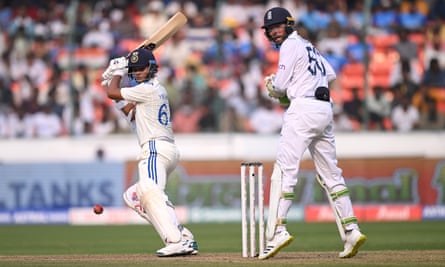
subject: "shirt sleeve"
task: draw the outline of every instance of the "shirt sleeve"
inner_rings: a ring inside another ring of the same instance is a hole
[[[129,102],[138,102],[136,103],[146,102],[149,95],[148,93],[147,95],[147,90],[150,90],[146,84],[138,84],[138,85],[131,87],[125,87],[121,88],[121,94],[124,99],[125,100]]]
[[[287,88],[288,88],[291,81],[292,81],[293,75],[294,66],[301,56],[300,50],[297,46],[298,44],[295,39],[288,38],[285,42],[281,45],[279,53],[279,61],[275,79],[273,83],[276,91],[285,93]]]

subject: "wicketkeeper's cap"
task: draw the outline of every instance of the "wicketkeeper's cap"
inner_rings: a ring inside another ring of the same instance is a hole
[[[282,23],[286,23],[287,27],[293,25],[295,21],[294,19],[289,12],[289,11],[284,8],[280,7],[275,7],[273,8],[272,8],[267,11],[266,12],[264,16],[264,25],[260,28],[267,28],[272,25]]]

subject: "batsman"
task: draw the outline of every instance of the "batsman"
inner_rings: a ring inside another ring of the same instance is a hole
[[[310,42],[301,37],[293,27],[295,20],[285,8],[275,7],[265,11],[263,28],[266,36],[279,50],[279,60],[276,72],[265,79],[265,84],[270,96],[277,99],[282,103],[289,103],[288,107],[283,116],[283,124],[278,143],[277,156],[271,179],[269,210],[266,231],[267,244],[264,253],[258,257],[263,260],[273,257],[278,251],[291,243],[294,237],[289,234],[286,227],[286,220],[294,195],[294,189],[297,183],[299,170],[304,151],[309,150],[315,166],[319,183],[327,193],[330,202],[335,214],[337,223],[344,245],[344,250],[338,254],[340,258],[349,258],[355,256],[359,248],[366,240],[366,236],[361,233],[341,170],[337,165],[335,137],[334,135],[332,101],[330,97],[329,84],[336,79],[336,75],[329,63]]]
[[[156,77],[158,66],[155,58],[150,49],[142,47],[131,52],[128,56],[112,59],[108,67],[102,75],[103,85],[107,87],[107,96],[116,101],[117,108],[125,113],[127,119],[131,124],[136,134],[141,150],[138,160],[138,170],[139,180],[137,184],[130,187],[124,194],[124,199],[127,204],[154,227],[166,246],[158,250],[156,254],[161,257],[198,254],[197,245],[191,232],[179,223],[172,204],[165,193],[165,189],[168,177],[178,164],[180,155],[174,140],[171,122],[171,118],[167,92]],[[123,76],[128,76],[134,86],[122,87],[121,82]]]

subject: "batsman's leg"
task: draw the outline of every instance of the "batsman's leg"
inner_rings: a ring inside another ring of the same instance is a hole
[[[184,255],[191,254],[194,250],[190,241],[182,238],[181,230],[171,217],[171,213],[169,212],[168,199],[164,192],[155,184],[149,180],[148,183],[141,184],[141,182],[138,183],[137,189],[137,193],[140,197],[140,201],[143,208],[145,210],[149,220],[160,236],[166,245],[165,247],[157,251],[157,255],[161,257]]]
[[[128,188],[123,194],[123,198],[126,205],[133,210],[150,224],[152,224],[148,215],[146,211],[143,209],[138,196],[137,195],[136,190],[137,184],[134,184]],[[177,226],[180,230],[183,239],[189,240],[191,245],[194,249],[191,254],[194,255],[198,254],[198,245],[194,238],[194,237],[191,231],[179,223],[177,219],[173,204],[169,200],[167,204],[170,215],[172,220]],[[164,240],[163,239],[164,245],[167,245]]]
[[[141,217],[151,224],[150,220],[146,212],[143,208],[137,195],[136,190],[137,184],[134,184],[128,188],[123,194],[123,199],[126,205],[133,210]]]

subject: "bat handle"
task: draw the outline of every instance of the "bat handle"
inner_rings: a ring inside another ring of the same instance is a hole
[[[144,47],[150,50],[154,50],[156,48],[156,44],[155,43],[151,43],[147,45]]]

